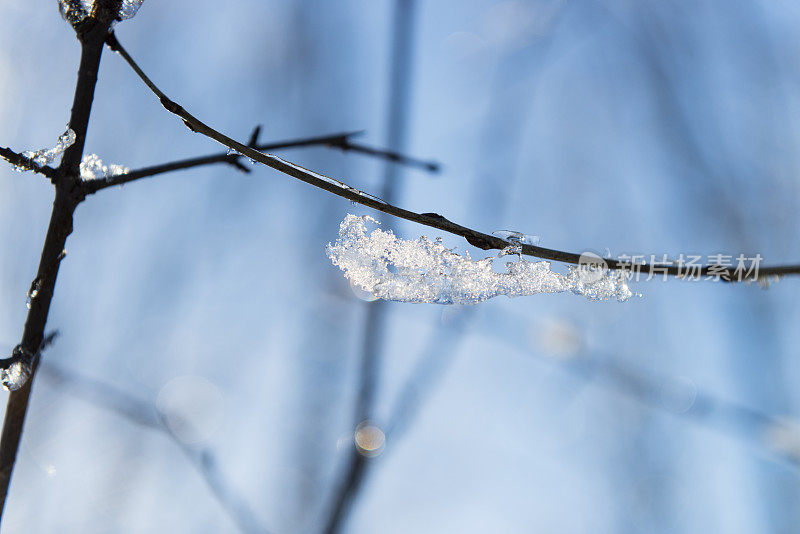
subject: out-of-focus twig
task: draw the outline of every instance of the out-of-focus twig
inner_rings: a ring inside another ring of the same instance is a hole
[[[692,385],[695,390],[693,402],[681,410],[671,409],[665,402],[665,388],[676,382],[673,377],[658,375],[649,371],[622,362],[612,356],[593,351],[583,351],[564,357],[548,358],[532,350],[526,350],[511,336],[501,335],[498,330],[491,326],[479,330],[499,344],[505,346],[511,350],[527,352],[552,368],[585,382],[596,384],[605,390],[641,403],[649,409],[667,414],[712,430],[726,434],[733,438],[753,445],[757,450],[770,453],[789,466],[800,470],[800,419],[793,426],[788,420],[742,404],[727,400]],[[499,312],[494,315],[494,320],[509,325],[521,327],[519,315]]]
[[[263,528],[245,500],[231,489],[220,472],[213,454],[209,449],[196,448],[187,444],[176,435],[163,416],[152,403],[148,402],[104,382],[84,376],[49,362],[43,362],[39,372],[54,384],[69,394],[122,417],[140,426],[159,432],[165,436],[175,445],[204,480],[210,492],[241,532],[248,534],[268,534],[267,530]]]

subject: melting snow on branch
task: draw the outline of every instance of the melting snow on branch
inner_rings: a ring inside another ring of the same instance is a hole
[[[68,147],[75,143],[76,135],[72,129],[68,129],[65,133],[60,136],[56,145],[52,148],[47,148],[36,151],[26,151],[21,154],[27,158],[38,167],[49,165],[58,159]],[[19,172],[23,172],[31,169],[23,165],[14,167]]]
[[[131,18],[135,16],[139,8],[143,2],[143,0],[123,0],[118,16],[120,20],[126,20]]]
[[[91,14],[94,8],[95,0],[59,0],[59,8],[63,18],[69,22],[73,26],[78,23]],[[117,20],[126,20],[135,16],[139,8],[144,0],[123,0],[117,14]]]
[[[80,173],[81,179],[85,181],[96,180],[104,180],[116,176],[129,173],[129,168],[115,164],[111,164],[105,165],[102,159],[95,154],[84,155],[80,164]]]
[[[59,8],[63,18],[72,25],[74,25],[84,19],[91,11],[94,1],[92,0],[59,0]]]
[[[474,304],[501,295],[512,297],[546,293],[572,292],[592,300],[616,299],[621,302],[629,299],[633,294],[627,286],[625,275],[619,272],[599,272],[571,266],[565,275],[551,271],[549,261],[530,262],[521,258],[515,262],[506,262],[506,273],[499,273],[492,269],[495,256],[473,261],[467,252],[462,256],[445,247],[439,238],[431,242],[425,235],[415,240],[398,239],[392,232],[375,229],[369,233],[367,223],[377,223],[376,219],[348,214],[340,225],[339,238],[335,244],[328,244],[326,251],[333,264],[339,267],[353,284],[382,299],[405,302],[449,304]],[[503,250],[497,257],[507,256],[510,251]]]
[[[34,356],[24,349],[21,345],[14,348],[10,359],[11,361],[7,368],[0,370],[0,384],[8,391],[14,391],[21,388],[27,382],[31,375]]]

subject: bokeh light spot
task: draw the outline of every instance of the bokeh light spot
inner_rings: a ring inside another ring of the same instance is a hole
[[[381,429],[368,421],[365,421],[358,425],[355,431],[354,439],[358,452],[365,456],[371,457],[378,456],[383,450],[385,443],[385,434]]]

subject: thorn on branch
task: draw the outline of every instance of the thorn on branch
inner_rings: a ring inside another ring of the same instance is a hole
[[[112,51],[116,53],[120,53],[120,45],[113,31],[110,31],[106,38],[106,43]]]
[[[257,125],[251,134],[248,144],[248,146],[255,149],[258,145],[258,141],[261,129],[261,125]]]
[[[241,172],[248,174],[252,172],[252,169],[240,161],[243,155],[238,152],[230,151],[225,161],[232,166]],[[254,149],[258,149],[258,140],[261,129],[261,125],[257,125],[252,132],[247,146]]]

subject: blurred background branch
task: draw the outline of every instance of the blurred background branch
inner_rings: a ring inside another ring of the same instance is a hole
[[[169,439],[192,466],[203,478],[212,496],[238,527],[241,532],[247,534],[268,534],[267,530],[261,526],[247,501],[234,490],[225,480],[224,474],[220,470],[213,451],[205,448],[196,448],[186,443],[174,431],[172,426],[166,422],[165,417],[152,403],[120,390],[112,385],[78,374],[71,370],[46,362],[40,367],[40,372],[52,386],[103,409],[111,412],[139,426],[161,433]],[[180,417],[181,414],[170,414],[171,418]]]

